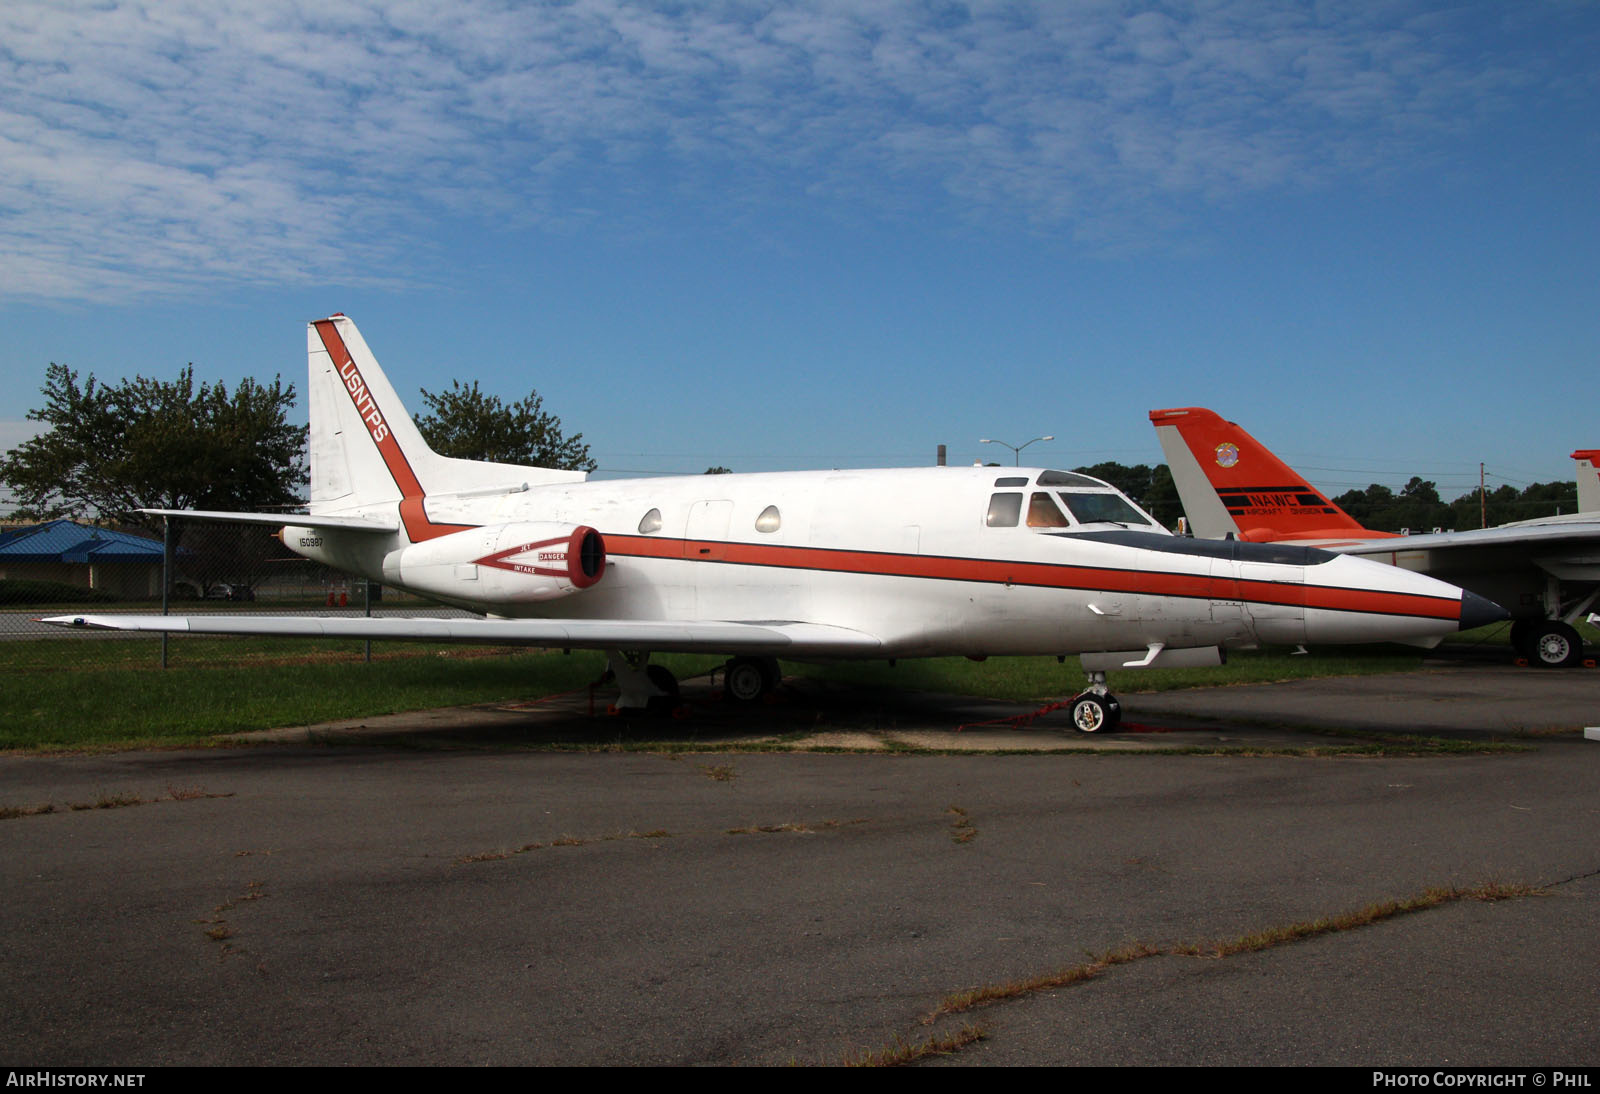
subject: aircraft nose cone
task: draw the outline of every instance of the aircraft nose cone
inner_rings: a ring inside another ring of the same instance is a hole
[[[1459,622],[1459,629],[1464,631],[1504,620],[1510,617],[1509,613],[1498,604],[1472,592],[1463,590],[1462,595]]]

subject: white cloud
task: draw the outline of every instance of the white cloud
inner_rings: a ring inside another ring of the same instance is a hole
[[[826,202],[831,194],[889,215],[908,208],[904,190],[949,196],[950,208],[919,211],[1017,220],[1100,238],[1170,219],[1173,209],[1341,175],[1398,159],[1496,109],[1512,95],[1562,79],[1514,53],[1484,58],[1494,10],[1458,15],[1412,4],[1342,9],[1215,2],[1148,11],[1117,3],[710,2],[666,8],[624,1],[418,3],[166,0],[109,4],[14,0],[0,7],[0,244],[11,259],[0,272],[0,296],[49,298],[179,290],[203,282],[280,283],[377,271],[403,279],[422,224],[442,212],[559,224],[577,215],[623,217],[671,216],[670,203],[755,210],[770,196]]]

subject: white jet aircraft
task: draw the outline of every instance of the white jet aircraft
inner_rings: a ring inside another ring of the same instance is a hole
[[[759,697],[777,681],[776,660],[1080,654],[1091,685],[1073,702],[1071,722],[1086,733],[1115,727],[1121,708],[1105,688],[1105,669],[1118,666],[1218,664],[1229,646],[1392,641],[1431,646],[1447,634],[1505,616],[1498,606],[1432,578],[1300,547],[1194,541],[1173,536],[1111,486],[1083,475],[1051,470],[978,467],[708,475],[588,483],[582,473],[444,458],[427,447],[352,321],[340,314],[309,324],[311,501],[305,516],[169,512],[165,515],[280,524],[283,542],[302,556],[482,615],[476,618],[66,615],[51,623],[128,629],[428,640],[605,650],[621,691],[619,706],[636,707],[676,694],[676,681],[648,659],[656,650],[726,653],[725,691],[739,700]]]
[[[1511,644],[1531,662],[1548,667],[1576,666],[1584,658],[1581,639],[1573,624],[1593,607],[1600,592],[1600,512],[1581,512],[1480,529],[1403,536],[1364,528],[1238,425],[1205,408],[1190,407],[1149,411],[1194,535],[1209,538],[1232,536],[1247,542],[1299,543],[1346,555],[1360,556],[1450,581],[1508,607],[1513,619]],[[1593,459],[1600,452],[1577,451],[1580,509],[1600,508],[1600,485],[1596,485]]]

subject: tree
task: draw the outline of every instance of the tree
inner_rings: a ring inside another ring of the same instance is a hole
[[[1377,513],[1386,513],[1394,507],[1395,494],[1389,487],[1374,483],[1364,491],[1352,489],[1332,499],[1335,504],[1354,520],[1366,528],[1382,528],[1373,522],[1378,519]]]
[[[547,468],[593,472],[596,466],[580,433],[565,437],[558,417],[542,410],[542,399],[535,390],[520,401],[505,406],[498,396],[483,394],[475,380],[469,388],[454,379],[450,390],[435,394],[423,389],[421,393],[429,412],[415,422],[431,449],[442,455],[455,458],[527,465]]]
[[[27,417],[50,425],[50,430],[9,451],[0,462],[0,478],[15,492],[19,516],[30,519],[87,518],[159,529],[162,521],[136,512],[143,507],[254,511],[298,504],[306,481],[305,427],[289,425],[285,415],[295,402],[295,388],[277,377],[267,386],[247,377],[230,393],[224,384],[195,383],[191,364],[171,383],[139,376],[110,385],[99,385],[92,374],[80,385],[76,370],[51,363],[42,390],[46,403]]]

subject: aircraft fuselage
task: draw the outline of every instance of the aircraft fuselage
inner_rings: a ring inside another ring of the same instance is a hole
[[[1380,639],[1427,644],[1456,629],[1462,607],[1456,590],[1400,570],[1300,549],[1238,543],[1221,548],[1173,537],[1154,524],[1097,522],[1031,527],[1023,520],[995,526],[995,496],[1063,492],[1036,480],[1059,472],[997,468],[921,468],[704,476],[548,485],[472,497],[428,497],[422,514],[387,538],[287,526],[284,542],[307,557],[470,610],[506,617],[771,622],[820,619],[879,637],[873,656],[992,655],[1203,647]],[[604,542],[604,570],[592,583],[543,596],[518,592],[536,585],[541,563],[558,563],[573,529],[593,528]],[[394,517],[394,503],[340,515]],[[1113,489],[1097,482],[1076,493],[1122,499]],[[504,531],[522,528],[532,537],[525,546]],[[860,648],[840,648],[838,656],[863,656]]]

